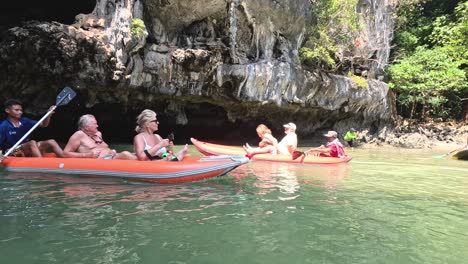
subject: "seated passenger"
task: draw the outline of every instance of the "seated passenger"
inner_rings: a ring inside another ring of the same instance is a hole
[[[94,116],[89,114],[81,116],[78,122],[78,129],[70,138],[64,149],[64,156],[70,158],[90,158],[113,159],[123,159],[136,160],[136,156],[128,151],[116,152],[114,149],[110,149],[109,145],[103,140],[102,133],[98,129],[98,125]]]
[[[283,125],[285,132],[286,136],[284,136],[282,140],[278,143],[277,148],[279,154],[281,154],[292,155],[293,153],[297,148],[298,141],[297,136],[296,132],[295,134],[296,129],[296,125],[295,124],[290,122],[290,123]]]
[[[38,121],[23,117],[23,105],[19,100],[13,99],[9,99],[4,103],[5,111],[7,114],[7,118],[0,123],[0,147],[5,154],[12,147],[26,134],[36,125]],[[51,148],[54,153],[59,157],[63,157],[63,151],[56,141],[52,139],[36,142],[38,141],[33,140],[32,141],[28,135],[15,149],[11,154],[13,156],[41,157],[47,149]],[[38,125],[42,127],[47,127],[50,122],[52,113]]]
[[[309,154],[312,152],[318,152],[320,156],[337,157],[341,158],[346,156],[342,145],[337,137],[338,136],[337,132],[333,131],[327,131],[329,132],[323,136],[327,137],[328,143],[325,145],[320,145],[322,146],[316,148],[312,148],[304,152],[305,154]]]
[[[275,155],[277,154],[277,145],[278,143],[276,138],[272,136],[272,132],[271,131],[266,125],[262,124],[261,124],[257,126],[256,131],[258,135],[261,140],[259,143],[259,147],[254,147],[256,148],[251,147],[247,142],[243,147],[246,152],[246,156],[250,158],[257,154],[268,153]]]
[[[148,109],[144,109],[137,118],[137,126],[135,130],[138,134],[134,138],[134,149],[138,160],[164,160],[181,161],[188,152],[188,144],[182,150],[175,154],[173,154],[173,139],[168,138],[164,139],[159,135],[153,133],[158,131],[159,123],[156,117],[157,116],[155,112]]]

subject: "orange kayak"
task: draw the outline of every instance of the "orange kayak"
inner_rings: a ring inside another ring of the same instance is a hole
[[[99,176],[118,177],[135,180],[162,183],[176,183],[193,181],[205,179],[223,175],[250,160],[246,157],[240,156],[236,157],[223,155],[225,156],[201,157],[186,157],[181,161],[148,161],[126,160],[114,160],[92,159],[70,158],[43,157],[41,158],[9,157],[2,161],[6,171],[13,172],[56,173],[86,175],[91,176]]]
[[[299,163],[314,164],[334,164],[345,163],[349,162],[352,158],[351,156],[347,156],[342,158],[327,157],[323,157],[311,155],[300,157],[295,160],[293,160],[291,155],[277,154],[279,155],[263,154],[258,154],[254,156],[253,155],[252,160],[257,160],[277,162]],[[246,154],[243,148],[238,146],[232,146],[209,143],[201,141],[191,138],[193,145],[203,154],[208,156],[217,155],[231,155],[238,156]]]

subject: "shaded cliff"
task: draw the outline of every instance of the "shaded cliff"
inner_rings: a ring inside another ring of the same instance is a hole
[[[33,22],[9,30],[0,44],[0,88],[3,97],[22,97],[29,103],[29,111],[44,111],[61,88],[67,84],[78,90],[77,107],[64,115],[75,115],[90,111],[99,116],[109,109],[122,114],[118,116],[107,115],[104,121],[117,122],[130,128],[135,114],[147,107],[153,108],[168,117],[169,125],[176,125],[186,133],[196,135],[198,131],[214,129],[232,138],[242,135],[235,132],[226,134],[242,125],[252,129],[260,122],[278,126],[277,131],[281,131],[280,124],[292,121],[298,124],[298,133],[304,136],[313,134],[318,130],[332,128],[342,132],[351,126],[369,129],[373,132],[391,123],[395,114],[394,99],[386,84],[378,79],[387,63],[392,24],[392,5],[386,1],[359,1],[358,8],[365,25],[355,51],[363,65],[369,68],[370,72],[366,87],[360,88],[349,78],[320,71],[306,71],[298,61],[298,50],[303,43],[312,20],[311,14],[312,4],[307,0],[235,0],[165,1],[155,0],[133,1],[97,0],[93,13],[77,15],[75,23],[68,25],[52,22]],[[132,20],[140,18],[145,26],[140,34],[132,33]]]

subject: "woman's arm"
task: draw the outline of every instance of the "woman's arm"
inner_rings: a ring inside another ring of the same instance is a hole
[[[277,139],[270,134],[264,134],[264,138],[265,138],[271,142],[273,146],[275,146],[276,147],[278,143]]]
[[[273,150],[271,154],[275,155],[277,154],[277,150],[278,142],[276,138],[270,134],[264,134],[264,138],[268,139],[272,144],[273,148]]]
[[[162,142],[162,145],[155,151],[157,152],[160,148],[165,147],[166,147],[168,152],[173,153],[173,145],[174,147],[173,141],[172,141],[168,139],[163,139],[160,135],[156,134],[154,135],[158,138],[159,142],[158,144]],[[167,141],[167,145],[166,143]]]
[[[144,152],[144,142],[142,137],[139,134],[135,136],[133,140],[134,150],[138,160],[147,160],[149,159]]]

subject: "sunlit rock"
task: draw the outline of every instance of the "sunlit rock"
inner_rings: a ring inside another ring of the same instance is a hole
[[[357,8],[364,26],[361,36],[355,40],[355,53],[361,60],[364,70],[359,69],[360,75],[368,78],[366,87],[359,87],[349,78],[317,70],[313,71],[305,70],[299,63],[298,50],[304,42],[309,27],[313,21],[311,15],[312,1],[306,0],[200,0],[196,1],[184,0],[165,1],[155,0],[128,1],[98,0],[92,14],[78,14],[74,24],[69,26],[56,23],[34,22],[24,26],[11,29],[0,45],[0,89],[4,97],[21,95],[33,101],[33,106],[43,104],[39,99],[52,94],[61,87],[68,85],[94,91],[95,97],[91,98],[90,93],[83,92],[83,100],[88,107],[100,104],[120,102],[123,108],[140,108],[144,105],[162,109],[176,118],[178,124],[187,124],[196,112],[186,113],[188,107],[195,109],[202,104],[210,105],[215,109],[223,109],[223,115],[209,116],[232,122],[239,120],[253,124],[260,120],[266,120],[274,124],[293,121],[301,128],[297,132],[307,135],[324,128],[332,128],[344,133],[349,127],[368,128],[372,134],[380,128],[393,122],[395,111],[393,95],[386,84],[379,80],[388,61],[393,24],[392,18],[393,6],[391,0],[359,1]],[[132,33],[132,21],[138,18],[145,22],[144,34],[136,35]]]

